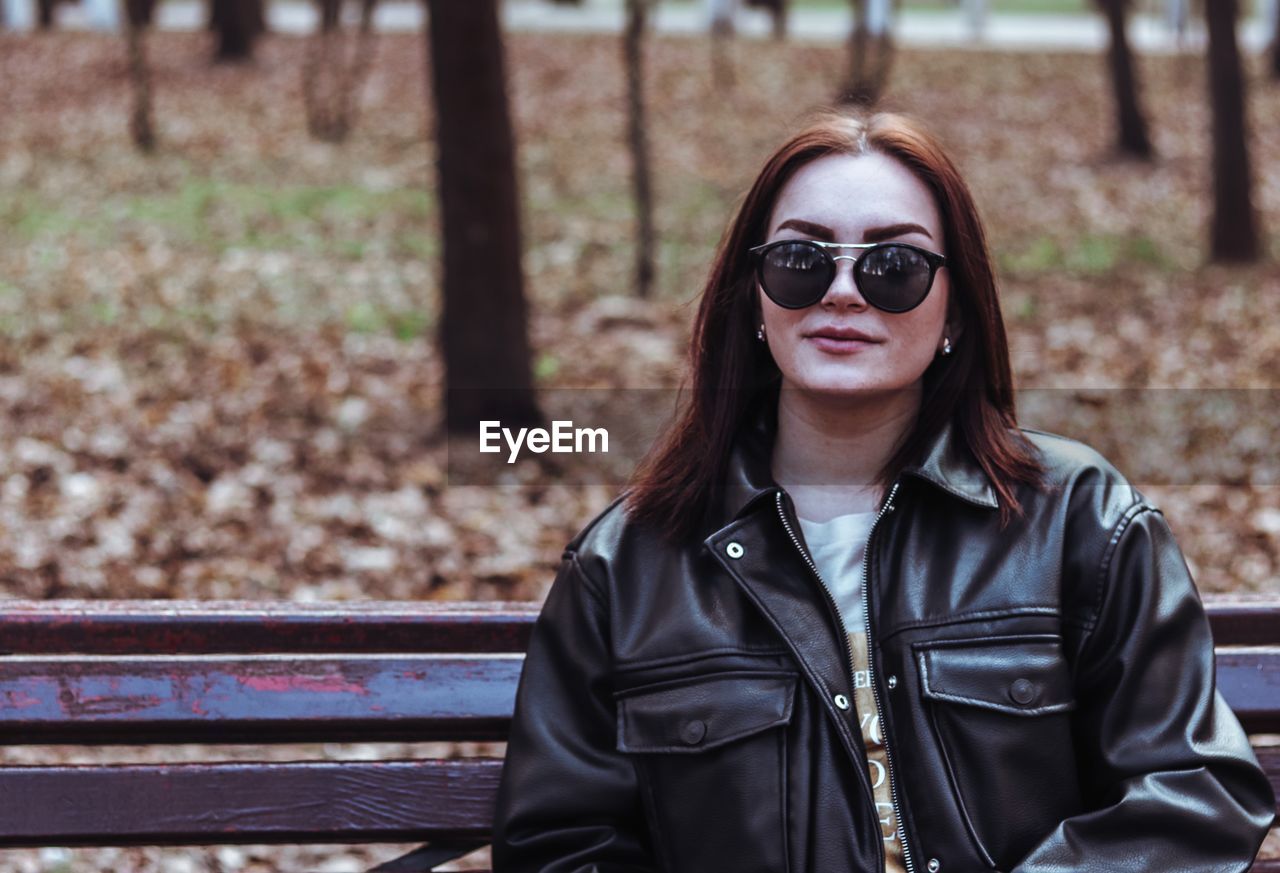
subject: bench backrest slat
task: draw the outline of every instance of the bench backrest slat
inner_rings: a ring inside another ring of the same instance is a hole
[[[454,760],[188,764],[38,767],[0,767],[0,847],[99,845],[167,845],[338,842],[354,831],[367,841],[404,842],[488,837],[502,760],[486,758]]]
[[[0,743],[96,743],[275,742],[362,740],[505,740],[523,658],[516,654],[460,656],[436,655],[350,655],[340,658],[317,655],[271,655],[256,657],[182,656],[7,656],[0,659]]]
[[[0,600],[0,654],[47,654],[250,653],[457,653],[524,652],[540,606],[530,602],[364,601],[333,604],[242,601],[124,601]],[[1277,644],[1276,614],[1280,609],[1280,597],[1273,595],[1213,595],[1204,598],[1216,646]]]
[[[184,845],[208,843],[339,842],[339,835],[359,832],[362,840],[391,842],[489,837],[502,759],[481,758],[448,760],[257,763],[0,768],[0,819],[7,827],[0,835],[0,847],[55,845]],[[1258,749],[1259,760],[1280,797],[1280,748]]]
[[[1249,733],[1280,733],[1280,646],[1245,648],[1218,648],[1215,652],[1217,688]]]
[[[508,729],[523,659],[519,654],[489,655],[348,655],[340,658],[319,655],[211,656],[0,656],[0,744],[83,743],[286,742],[360,740],[503,740]],[[1249,733],[1280,732],[1280,647],[1219,648],[1216,659],[1218,688]]]
[[[326,653],[347,654],[387,652],[404,653],[463,653],[524,652],[540,605],[526,602],[345,602],[338,604],[236,601],[9,601],[0,601],[0,654],[92,654],[111,655],[165,653],[208,654]]]

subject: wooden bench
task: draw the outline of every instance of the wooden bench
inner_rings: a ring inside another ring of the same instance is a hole
[[[146,601],[11,601],[0,603],[0,744],[284,744],[304,742],[502,741],[507,730],[523,655],[539,605],[528,603],[363,602],[334,604]],[[381,871],[426,871],[487,844],[502,760],[494,757],[380,761],[322,761],[0,766],[0,847],[425,842],[426,846],[374,869]],[[1206,598],[1217,648],[1218,686],[1251,735],[1280,733],[1280,598]],[[1280,747],[1258,746],[1258,756],[1280,794]],[[1280,859],[1255,863],[1254,873],[1280,873]]]

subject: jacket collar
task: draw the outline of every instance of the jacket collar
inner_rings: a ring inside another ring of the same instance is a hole
[[[763,403],[758,405],[739,431],[730,454],[724,481],[721,524],[727,524],[745,515],[761,499],[772,496],[779,487],[771,474],[771,460],[776,424],[776,404]],[[989,478],[968,449],[959,439],[953,439],[953,426],[949,420],[934,437],[921,458],[903,470],[903,475],[912,475],[976,506],[998,509],[998,503]]]

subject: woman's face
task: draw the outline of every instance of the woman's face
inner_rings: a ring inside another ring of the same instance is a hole
[[[836,276],[822,299],[812,306],[794,310],[775,305],[756,284],[767,345],[783,376],[783,387],[821,394],[855,396],[869,399],[913,388],[942,346],[949,298],[949,270],[940,267],[925,301],[906,313],[889,313],[868,305],[853,280],[853,260],[837,260]],[[945,255],[943,229],[934,198],[926,185],[896,159],[879,153],[856,156],[828,155],[803,165],[782,188],[769,219],[767,242],[784,239],[803,239],[847,243],[902,241]],[[823,335],[837,329],[858,331],[865,339],[838,339]],[[864,249],[827,250],[833,255],[861,255]]]

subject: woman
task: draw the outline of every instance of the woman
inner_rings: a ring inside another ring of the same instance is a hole
[[[984,233],[968,188],[935,140],[905,116],[824,114],[770,156],[727,233],[703,295],[692,339],[692,397],[674,426],[640,466],[629,489],[570,542],[527,649],[497,806],[493,855],[495,873],[570,871],[966,873],[970,871],[1246,871],[1274,816],[1275,799],[1237,719],[1214,688],[1212,640],[1196,589],[1163,515],[1101,456],[1080,442],[1016,427],[1008,352]]]

